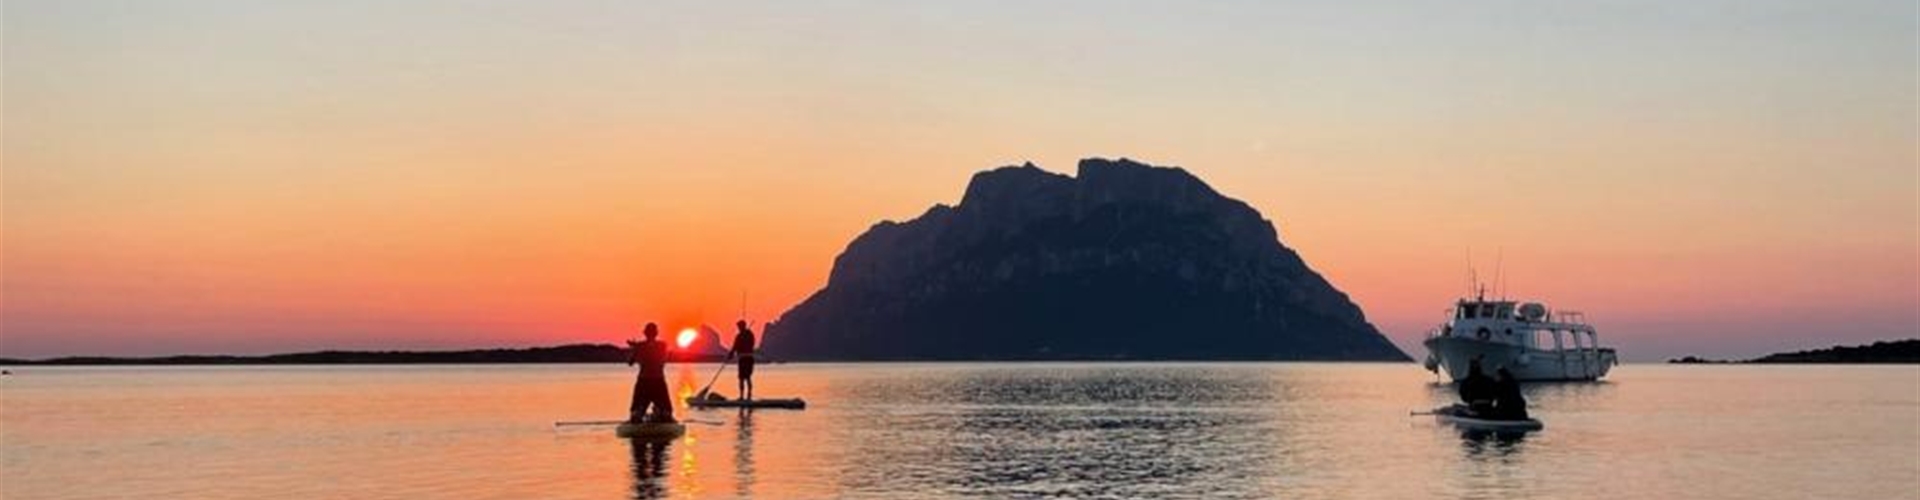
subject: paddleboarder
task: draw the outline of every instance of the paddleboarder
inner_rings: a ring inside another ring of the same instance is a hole
[[[633,390],[629,422],[676,422],[667,382],[664,371],[668,356],[667,344],[658,340],[658,326],[652,322],[644,326],[644,341],[627,340],[632,352],[627,362],[629,366],[640,365]],[[647,419],[649,407],[652,411],[651,419]]]
[[[743,400],[752,400],[752,378],[755,366],[755,356],[756,340],[746,321],[742,320],[736,322],[737,332],[728,355],[738,358],[738,390]]]
[[[1475,414],[1489,414],[1495,406],[1496,392],[1496,382],[1484,373],[1480,360],[1478,357],[1469,361],[1468,375],[1458,382],[1458,391],[1461,399]]]
[[[1497,369],[1497,380],[1495,384],[1494,397],[1495,414],[1497,418],[1509,420],[1523,420],[1528,419],[1527,403],[1522,393],[1521,386],[1515,377],[1504,367]]]

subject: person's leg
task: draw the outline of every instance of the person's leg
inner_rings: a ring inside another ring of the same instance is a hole
[[[655,421],[666,422],[676,422],[673,412],[673,406],[670,396],[670,391],[667,386],[665,379],[656,382],[653,398]]]
[[[639,417],[647,414],[647,402],[651,402],[651,398],[647,398],[647,385],[640,379],[634,379],[634,402],[630,402],[626,408],[626,417],[632,421],[639,421]]]
[[[754,374],[757,362],[752,356],[742,356],[739,367],[739,375],[742,397],[746,399],[751,399],[753,387],[752,378]]]
[[[1483,399],[1479,399],[1471,402],[1469,406],[1470,411],[1479,416],[1492,416],[1496,410],[1492,401]]]

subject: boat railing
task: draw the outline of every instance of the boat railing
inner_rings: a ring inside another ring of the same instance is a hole
[[[1549,318],[1550,322],[1555,323],[1571,325],[1588,325],[1583,312],[1575,311],[1554,311]]]

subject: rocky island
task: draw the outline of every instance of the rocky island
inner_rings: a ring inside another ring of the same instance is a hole
[[[1828,348],[1779,353],[1742,361],[1731,361],[1708,359],[1692,356],[1668,360],[1673,364],[1719,364],[1734,363],[1757,364],[1920,364],[1920,339],[1901,339],[1856,346],[1836,346]]]
[[[1274,225],[1246,203],[1221,195],[1187,171],[1125,160],[1081,160],[1075,177],[1048,172],[1029,163],[976,173],[956,206],[936,205],[912,221],[879,223],[853,240],[835,260],[827,285],[767,326],[767,350],[783,358],[801,360],[1342,360],[1403,361],[1409,359],[1368,322],[1360,308],[1279,241]]]

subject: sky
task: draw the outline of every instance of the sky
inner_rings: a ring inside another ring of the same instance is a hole
[[[1028,161],[1069,174],[1080,157],[1123,157],[1185,168],[1274,221],[1283,241],[1356,301],[1379,328],[1409,353],[1464,291],[1469,255],[1483,277],[1501,274],[1508,295],[1584,312],[1625,358],[1728,357],[1920,336],[1920,5],[1908,0],[1137,2],[146,1],[6,0],[0,21],[0,356],[262,353],[331,348],[424,349],[617,341],[651,320],[667,326],[770,320],[823,285],[834,256],[868,226],[956,202],[973,172]]]

